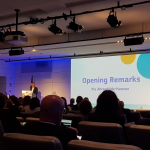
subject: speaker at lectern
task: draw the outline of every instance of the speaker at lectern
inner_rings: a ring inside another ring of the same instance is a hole
[[[22,98],[24,98],[26,96],[31,96],[32,98],[32,91],[28,90],[22,90]]]

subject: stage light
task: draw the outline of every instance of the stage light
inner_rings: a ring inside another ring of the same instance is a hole
[[[84,28],[84,27],[75,23],[75,18],[74,16],[73,21],[71,21],[67,27],[69,29],[75,31],[73,32],[77,32],[81,33],[83,28]]]
[[[138,45],[143,44],[144,40],[143,34],[142,37],[134,37],[136,38],[132,37],[134,38],[129,38],[125,37],[124,41],[124,45],[127,46],[134,45]]]
[[[52,32],[53,34],[57,34],[62,35],[63,33],[63,32],[60,28],[56,26],[56,21],[55,19],[54,24],[48,26],[48,30]]]
[[[4,42],[4,36],[3,32],[0,32],[0,42]]]
[[[22,47],[18,50],[19,49],[15,49],[11,48],[11,50],[9,52],[9,56],[21,55],[24,54],[24,49],[23,51]]]
[[[119,27],[120,26],[122,22],[120,21],[118,21],[116,14],[116,12],[114,12],[114,9],[112,9],[109,14],[108,19],[107,17],[107,21],[111,27]]]
[[[64,13],[63,12],[63,17],[65,21],[68,19],[67,15]]]

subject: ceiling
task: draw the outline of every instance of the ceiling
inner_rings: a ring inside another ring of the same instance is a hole
[[[15,13],[14,9],[21,9],[19,16],[19,22],[29,21],[30,17],[45,18],[48,16],[51,17],[57,16],[61,16],[63,12],[69,15],[71,9],[73,13],[79,13],[85,11],[89,11],[118,6],[117,5],[117,0],[50,0],[26,0],[22,1],[18,0],[7,0],[1,1],[0,10],[0,26],[12,23],[15,23]],[[97,53],[101,50],[106,52],[111,51],[118,51],[131,49],[128,47],[124,47],[122,43],[117,43],[118,40],[121,40],[125,37],[119,37],[119,38],[96,40],[94,42],[98,45],[93,46],[93,41],[90,42],[77,42],[65,44],[58,44],[46,46],[42,46],[34,47],[36,51],[32,51],[33,49],[32,47],[24,48],[27,52],[19,58],[36,57],[46,57],[50,55],[54,56],[69,55],[73,55],[74,53],[79,54],[86,54],[91,53],[91,49],[92,47],[93,53]],[[130,8],[126,8],[126,10],[117,9],[117,17],[119,21],[122,21],[123,26],[139,23],[148,22],[150,21],[150,3],[139,5]],[[76,22],[84,27],[83,31],[93,30],[98,29],[110,28],[110,27],[106,20],[109,14],[109,11],[100,12],[78,16],[76,18]],[[19,30],[23,31],[27,36],[32,37],[36,37],[48,35],[52,35],[52,33],[48,31],[47,27],[52,23],[52,21],[48,21],[43,24],[39,23],[34,26],[32,25],[23,25],[19,26]],[[71,19],[66,20],[60,18],[57,22],[57,26],[61,28],[64,31],[68,33],[73,32],[65,28],[70,23]],[[16,55],[13,58],[8,56],[8,50],[2,50],[0,53],[0,59],[17,59]],[[133,50],[140,49],[149,49],[150,40],[147,40],[143,45],[137,46],[132,46]],[[142,0],[120,0],[120,5],[128,4],[133,3],[142,2]],[[150,37],[148,34],[144,37]]]
[[[57,16],[61,16],[63,12],[69,15],[70,14],[70,10],[72,10],[72,13],[79,13],[85,11],[89,11],[113,7],[117,6],[117,1],[119,0],[50,0],[52,1],[46,0],[26,0],[22,1],[18,0],[6,0],[1,2],[0,9],[0,25],[3,25],[11,23],[15,23],[15,13],[14,9],[20,9],[20,13],[19,22],[25,21],[29,21],[30,17],[45,18],[48,16],[52,17]],[[129,24],[133,24],[141,22],[146,22],[150,21],[150,18],[148,14],[150,13],[150,3],[139,5],[129,8],[125,10],[117,9],[117,18],[122,21],[123,25],[124,26]],[[76,22],[81,25],[85,27],[83,31],[99,29],[106,28],[110,28],[110,27],[106,20],[109,14],[109,11],[102,11],[104,12],[100,12],[89,14],[81,15],[76,17]],[[52,21],[48,21],[43,24],[38,23],[35,26],[31,25],[25,25],[19,26],[19,30],[24,31],[27,36],[41,36],[48,35],[52,34],[52,33],[48,31],[47,27],[51,24],[52,24]],[[57,26],[67,33],[72,31],[66,29],[66,27],[72,19],[68,19],[66,22],[64,19],[60,19],[58,20],[57,21]],[[143,0],[120,0],[120,5],[140,2]]]

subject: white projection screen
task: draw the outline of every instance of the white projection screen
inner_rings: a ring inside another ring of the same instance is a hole
[[[124,101],[125,105],[126,108],[133,109],[150,109],[150,54],[148,53],[146,54],[136,54],[130,55],[114,56],[100,57],[88,58],[72,59],[71,62],[71,97],[75,98],[80,95],[84,97],[88,97],[94,107],[96,105],[97,97],[105,90],[111,90],[115,92],[119,100]]]

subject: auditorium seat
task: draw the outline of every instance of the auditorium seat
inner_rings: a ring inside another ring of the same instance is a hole
[[[60,142],[56,137],[48,136],[41,136],[31,135],[15,133],[5,133],[3,136],[3,141],[5,150],[62,150],[62,147]]]
[[[33,124],[32,125],[37,123],[39,120],[39,118],[37,118],[29,117],[25,119],[25,123],[26,121],[28,125],[31,124],[29,125]]]
[[[125,114],[123,114],[121,115],[124,120],[124,123],[127,123],[127,119]]]
[[[70,150],[142,150],[138,147],[130,145],[129,147],[129,145],[117,144],[110,144],[106,143],[94,142],[82,140],[73,140],[69,142],[67,146],[67,149]]]
[[[0,120],[0,150],[4,150],[3,143],[2,142],[2,138],[4,134],[4,130],[1,122]]]
[[[133,122],[134,122],[142,118],[140,112],[131,112]]]
[[[88,120],[90,121],[94,120],[93,117],[94,119],[95,111],[94,113],[93,111],[89,113],[88,116]]]
[[[110,143],[119,144],[125,144],[125,142],[123,130],[122,126],[118,124],[114,123],[108,123],[92,122],[83,121],[78,124],[78,128],[79,136],[80,134],[82,136],[82,140],[86,140],[98,142]]]
[[[72,122],[71,126],[75,128],[78,128],[78,123],[82,121],[84,121],[84,117],[81,115],[75,115],[63,114],[62,117],[63,119],[72,120]]]
[[[140,113],[143,118],[146,118],[147,115],[150,114],[150,110],[137,110],[135,111],[140,112]]]
[[[16,117],[19,122],[24,122],[24,119],[21,117]]]
[[[131,123],[126,123],[125,126],[125,128],[127,136],[129,139],[130,141],[130,128],[133,124],[134,125],[136,124],[133,122],[129,122]]]
[[[67,113],[68,115],[68,113],[71,114],[77,114],[81,111],[77,110],[68,110]]]
[[[38,112],[33,113],[33,117],[38,118],[40,118],[40,111],[36,111]]]
[[[95,117],[95,112],[91,111],[93,112],[90,112],[88,116],[88,120],[91,121],[96,120],[94,119]],[[127,119],[125,114],[122,114],[121,117],[122,118],[124,123],[127,123]]]
[[[28,117],[33,117],[33,114],[29,114],[24,112],[21,112],[20,115],[24,120]]]
[[[130,128],[130,132],[131,140],[132,144],[139,147],[143,150],[150,150],[150,126],[138,125],[132,125]]]
[[[150,118],[143,118],[141,119],[140,119],[134,123],[137,125],[149,125],[150,127]]]

